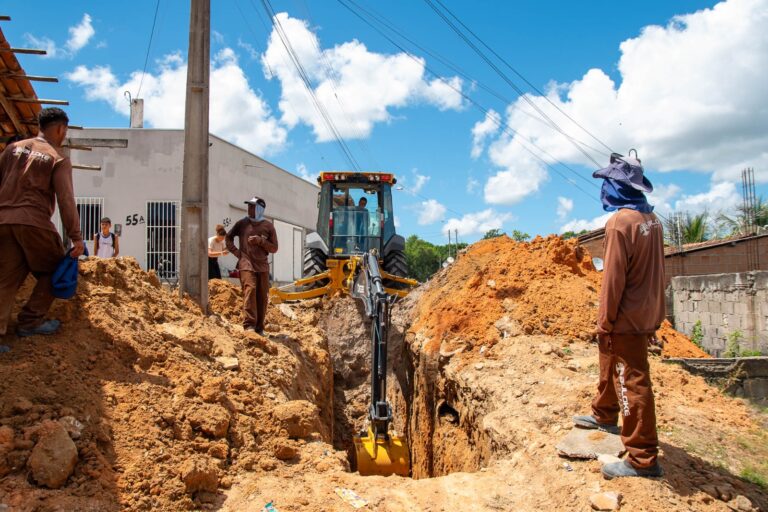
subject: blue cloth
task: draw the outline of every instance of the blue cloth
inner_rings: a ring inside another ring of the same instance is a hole
[[[621,208],[627,208],[639,211],[643,213],[651,213],[654,207],[648,203],[645,194],[623,181],[619,181],[605,177],[601,191],[601,201],[606,212],[615,211]]]
[[[253,217],[249,217],[250,220],[255,222],[264,220],[264,215],[265,207],[259,204],[255,204],[255,216]]]
[[[72,249],[69,249],[54,271],[52,277],[52,293],[54,297],[61,299],[68,299],[75,295],[77,289],[78,271],[78,258],[73,258],[70,254]],[[84,249],[84,255],[88,256],[87,245]]]

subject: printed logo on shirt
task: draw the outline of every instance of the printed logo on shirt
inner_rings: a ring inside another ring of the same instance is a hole
[[[38,151],[34,151],[26,147],[20,147],[18,146],[13,148],[12,152],[13,156],[26,155],[30,158],[43,160],[43,162],[48,162],[53,158],[49,155]]]
[[[655,225],[661,227],[661,222],[657,219],[655,220],[650,220],[639,225],[640,233],[644,236],[648,236]]]

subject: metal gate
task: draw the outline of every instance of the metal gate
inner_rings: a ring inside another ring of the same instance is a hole
[[[83,239],[86,243],[90,254],[93,255],[93,241],[94,235],[100,231],[100,221],[103,216],[104,208],[104,198],[94,197],[77,197],[75,201],[80,221],[80,227]],[[57,229],[66,244],[69,240],[63,227],[57,203],[53,219]]]
[[[146,260],[147,270],[155,270],[160,280],[173,285],[178,284],[180,240],[180,201],[152,201],[147,203],[146,234]]]

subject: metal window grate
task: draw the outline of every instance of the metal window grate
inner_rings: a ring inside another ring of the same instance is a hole
[[[174,285],[178,283],[180,240],[180,201],[155,201],[147,203],[146,234],[146,256],[147,270],[154,269],[161,280]]]
[[[93,255],[93,236],[100,231],[100,219],[102,218],[104,210],[104,198],[94,197],[77,197],[75,201],[80,220],[80,226],[83,238],[88,244],[89,253]],[[53,219],[57,230],[65,241],[69,241],[64,231],[57,203]]]

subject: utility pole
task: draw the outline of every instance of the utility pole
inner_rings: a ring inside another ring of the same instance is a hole
[[[448,233],[448,240],[447,255],[447,259],[451,257],[451,233],[449,228]]]
[[[182,193],[180,271],[180,295],[186,293],[201,306],[205,313],[208,309],[207,255],[208,182],[209,150],[209,84],[210,62],[210,0],[191,0],[190,27],[185,113],[185,132]]]
[[[455,258],[457,261],[458,257],[458,249],[459,251],[458,244],[458,229],[455,229],[455,235],[454,239],[455,247]]]

